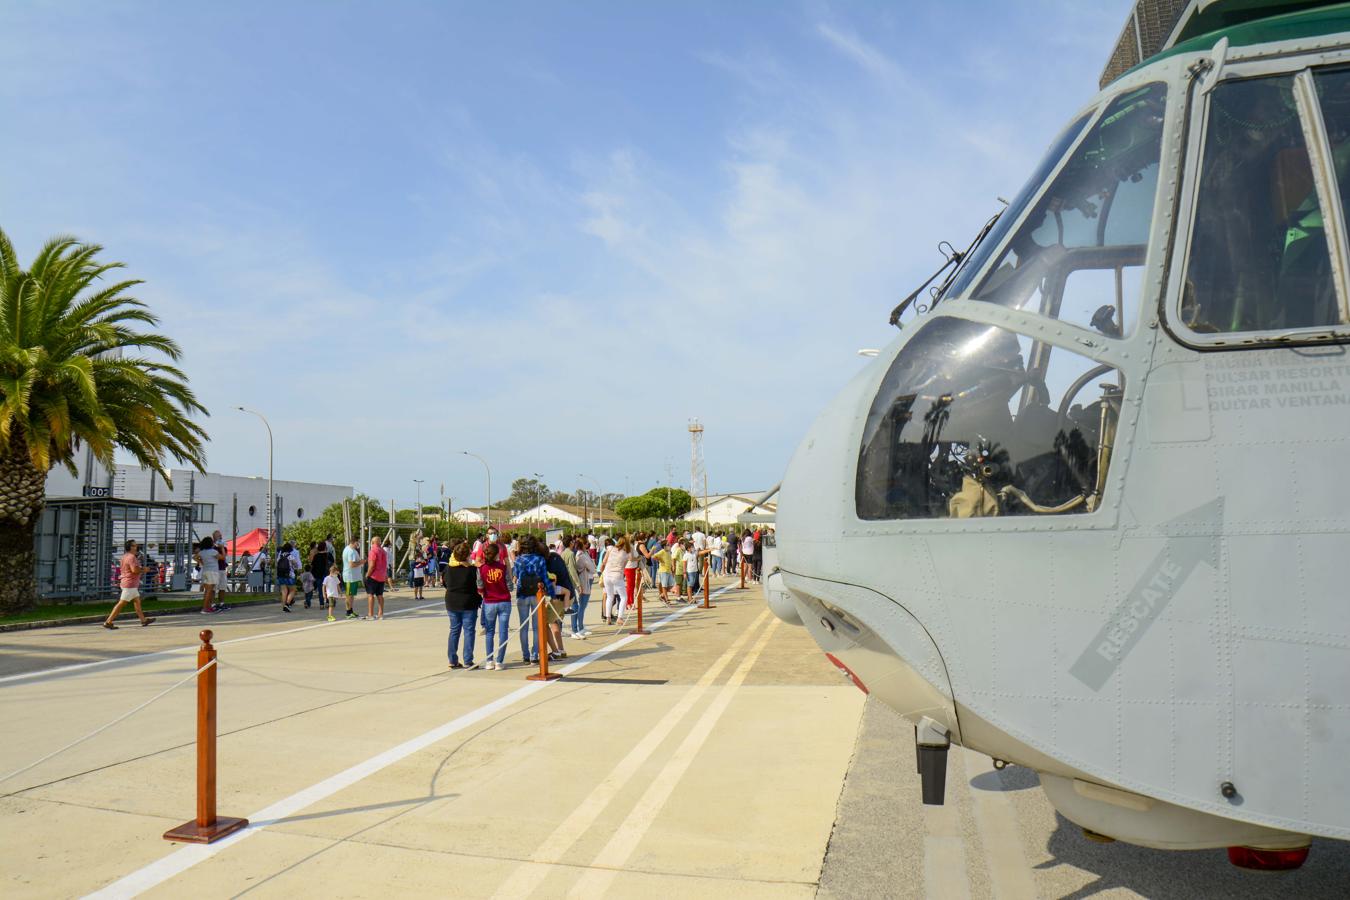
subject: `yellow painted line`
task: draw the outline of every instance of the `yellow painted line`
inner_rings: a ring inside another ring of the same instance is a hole
[[[1031,900],[1037,896],[1030,869],[1025,853],[1011,801],[1002,790],[981,790],[970,786],[969,778],[995,771],[988,757],[962,748],[952,747],[963,758],[966,774],[966,785],[971,794],[974,817],[980,834],[994,897],[998,900]]]
[[[493,900],[513,900],[530,895],[544,880],[553,866],[562,861],[573,846],[593,825],[608,806],[700,699],[721,673],[736,657],[770,613],[766,608],[742,633],[723,654],[618,764],[612,767],[605,778],[548,837],[531,856],[529,862],[521,864],[493,895]]]
[[[591,862],[592,867],[582,875],[567,896],[573,900],[591,900],[603,895],[626,864],[682,778],[693,763],[700,750],[772,636],[780,621],[775,617],[676,751],[610,840]]]

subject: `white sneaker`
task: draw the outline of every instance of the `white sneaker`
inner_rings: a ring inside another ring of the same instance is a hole
[[[582,638],[592,636],[593,632],[587,629],[583,629],[583,631],[579,633]]]
[[[496,662],[489,660],[481,667],[485,670],[496,670]]]
[[[508,665],[504,662],[500,662],[495,664],[494,668],[497,670],[504,670],[508,668]]]

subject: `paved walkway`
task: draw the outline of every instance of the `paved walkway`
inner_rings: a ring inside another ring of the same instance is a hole
[[[321,889],[327,895],[554,896],[811,897],[863,708],[863,696],[839,679],[801,630],[779,625],[753,592],[732,591],[712,611],[652,612],[653,635],[571,642],[568,677],[547,685],[525,681],[525,666],[496,672],[446,670],[444,610],[395,599],[387,620],[321,623],[317,614],[254,611],[166,620],[146,629],[64,629],[4,636],[0,705],[9,736],[0,749],[0,773],[11,772],[152,696],[192,671],[195,632],[210,624],[220,652],[220,814],[248,816],[257,825],[242,837],[205,848],[171,846],[159,834],[193,815],[193,697],[190,684],[92,740],[0,786],[0,852],[5,896],[77,896],[110,885],[125,893],[282,896]]]
[[[7,897],[104,896],[451,896],[471,898],[792,897],[1343,896],[1350,876],[1348,845],[1319,841],[1305,870],[1282,876],[1248,876],[1229,868],[1221,851],[1175,854],[1091,844],[1049,807],[1030,773],[1013,768],[994,774],[986,757],[955,750],[945,808],[920,806],[909,727],[841,679],[802,630],[777,623],[754,591],[727,590],[712,611],[653,609],[651,636],[602,635],[570,644],[565,679],[546,685],[526,681],[518,663],[502,673],[446,670],[445,617],[438,601],[416,605],[404,592],[391,598],[387,620],[323,622],[318,612],[251,608],[216,616],[184,616],[111,632],[89,626],[0,635],[0,775],[12,772],[153,696],[193,671],[197,630],[210,626],[220,650],[220,814],[249,816],[253,829],[209,847],[180,847],[159,836],[194,815],[193,691],[185,684],[128,721],[0,786],[0,893]]]

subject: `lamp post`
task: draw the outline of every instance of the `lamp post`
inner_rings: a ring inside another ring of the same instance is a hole
[[[484,465],[487,481],[487,496],[486,515],[487,527],[491,529],[491,477],[490,468],[486,460],[482,456],[463,449],[460,454],[472,457],[480,461]]]
[[[417,519],[419,531],[423,526],[423,520],[422,505],[420,499],[420,487],[423,482],[424,484],[424,479],[412,479],[417,486],[416,490],[417,504]]]
[[[577,477],[588,480],[595,484],[597,491],[597,496],[599,507],[598,517],[603,519],[603,490],[599,482],[592,477],[578,472]]]
[[[266,428],[269,442],[268,482],[268,507],[267,517],[268,539],[268,561],[273,558],[275,551],[274,505],[275,501],[273,489],[274,485],[273,478],[274,448],[273,433],[267,418],[260,412],[237,405],[236,409],[256,416],[262,421]]]

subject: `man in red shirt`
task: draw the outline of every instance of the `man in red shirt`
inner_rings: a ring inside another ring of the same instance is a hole
[[[385,585],[388,579],[388,555],[378,538],[372,538],[367,564],[367,576],[365,581],[368,603],[368,612],[367,619],[383,619],[384,595]],[[375,613],[378,600],[378,617]]]
[[[145,570],[140,561],[138,544],[133,540],[127,540],[124,546],[125,552],[120,561],[119,574],[120,598],[103,624],[104,628],[112,630],[117,628],[114,622],[126,603],[130,601],[134,603],[134,608],[142,626],[147,626],[156,620],[152,617],[146,617],[142,609],[139,587],[141,576]]]

